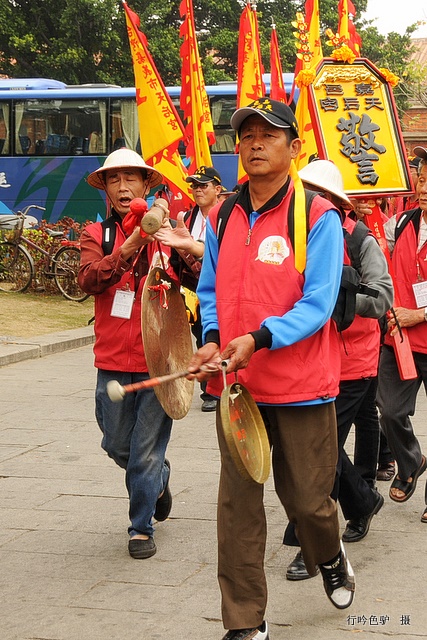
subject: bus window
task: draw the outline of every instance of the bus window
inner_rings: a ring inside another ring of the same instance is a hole
[[[230,119],[236,108],[236,96],[222,96],[220,97],[211,99],[211,111],[215,134],[216,141],[211,149],[213,153],[235,153],[235,133],[230,124]]]
[[[20,155],[85,155],[89,153],[105,154],[107,150],[107,108],[105,100],[45,100],[32,99],[15,102],[15,154]],[[97,134],[97,143],[90,148],[93,131]]]
[[[124,146],[131,149],[136,150],[138,145],[139,133],[138,117],[135,99],[115,99],[111,101],[111,107],[112,123],[111,128],[112,150],[114,150]]]

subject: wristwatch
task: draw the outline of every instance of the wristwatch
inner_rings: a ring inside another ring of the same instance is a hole
[[[426,321],[427,323],[427,307],[425,307],[424,310],[424,321]]]

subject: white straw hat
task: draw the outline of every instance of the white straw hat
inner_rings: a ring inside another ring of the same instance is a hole
[[[135,151],[123,147],[114,151],[107,156],[103,166],[90,174],[87,178],[87,182],[95,188],[105,190],[105,178],[104,173],[109,170],[115,169],[132,168],[145,169],[147,173],[148,184],[150,188],[160,185],[163,181],[163,176],[152,167],[146,164],[142,157]]]
[[[303,182],[335,195],[347,205],[352,206],[350,201],[344,191],[344,185],[341,173],[336,165],[332,162],[328,160],[315,160],[302,168],[298,173]]]

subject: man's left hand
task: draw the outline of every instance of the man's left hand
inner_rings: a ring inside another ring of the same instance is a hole
[[[393,336],[398,333],[398,327],[396,326],[396,319],[398,323],[401,327],[411,327],[424,321],[424,309],[409,309],[401,307],[394,308],[396,318],[394,316],[391,316],[388,322],[388,324],[390,331],[390,335]]]
[[[247,367],[252,356],[255,350],[255,340],[251,334],[247,334],[231,340],[220,356],[222,360],[230,360],[227,369],[227,373],[230,373],[239,369],[243,369]]]

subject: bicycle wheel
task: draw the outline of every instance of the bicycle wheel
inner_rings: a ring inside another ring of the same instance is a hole
[[[0,291],[7,292],[24,292],[30,285],[34,276],[34,263],[28,251],[23,247],[8,241],[0,242]]]
[[[78,283],[77,279],[80,262],[80,251],[78,247],[74,246],[62,246],[56,253],[53,258],[53,270],[55,283],[64,297],[73,301],[82,302],[90,296],[83,292]]]

